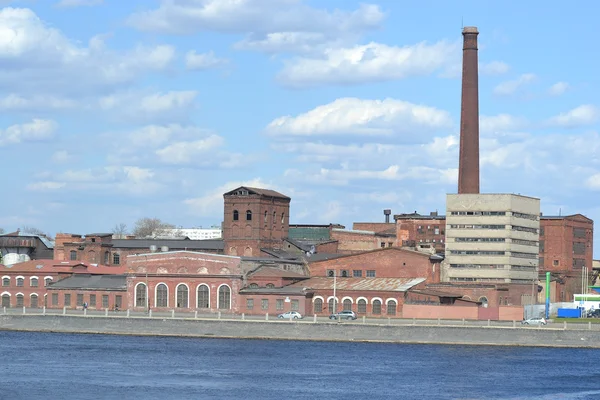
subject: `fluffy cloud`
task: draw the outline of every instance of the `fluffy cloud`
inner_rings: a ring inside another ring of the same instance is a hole
[[[548,93],[553,96],[558,96],[566,92],[570,87],[570,85],[566,82],[562,82],[562,81],[554,84],[549,88]]]
[[[217,135],[212,135],[207,138],[190,142],[180,142],[174,143],[156,151],[156,152],[161,162],[169,164],[188,164],[194,162],[200,157],[206,158],[212,152],[224,144],[224,139]]]
[[[65,182],[43,181],[39,181],[41,182],[37,182],[27,185],[27,189],[33,191],[51,191],[63,188],[66,184]]]
[[[585,183],[587,187],[593,190],[600,190],[600,173],[596,173],[588,178]]]
[[[27,142],[42,142],[51,139],[54,135],[58,126],[57,123],[51,120],[35,119],[28,123],[11,125],[4,130],[0,130],[0,147],[13,144],[17,144]]]
[[[493,89],[493,93],[497,95],[504,96],[511,95],[524,86],[533,82],[536,80],[536,75],[529,73],[520,75],[517,79],[506,81],[499,84]]]
[[[522,129],[527,126],[528,122],[525,118],[513,116],[508,114],[500,114],[493,116],[480,116],[480,130],[482,134],[496,134],[500,132],[512,131]]]
[[[187,53],[185,58],[186,68],[189,70],[201,70],[214,68],[221,67],[228,64],[229,60],[222,58],[216,57],[213,51],[206,53],[198,54],[193,50]]]
[[[9,93],[35,95],[60,93],[81,95],[129,83],[137,79],[144,73],[165,70],[174,58],[175,52],[173,46],[161,45],[149,47],[140,46],[128,51],[119,52],[107,50],[103,38],[98,36],[91,39],[87,47],[78,45],[57,29],[47,26],[31,9],[5,8],[0,11],[0,61],[4,67],[0,82]]]
[[[13,112],[38,112],[42,110],[66,110],[78,107],[78,103],[72,99],[58,97],[51,95],[37,95],[23,96],[13,93],[1,98],[0,99],[0,111]]]
[[[594,105],[586,104],[577,107],[567,112],[560,114],[549,119],[549,124],[567,128],[593,124],[600,119],[600,108]]]
[[[418,105],[403,101],[393,99],[375,100],[364,100],[356,98],[341,98],[295,117],[289,116],[280,117],[271,122],[266,129],[267,133],[274,136],[348,135],[346,134],[369,136],[390,136],[396,133],[407,133],[414,134],[415,129],[424,130],[433,130],[443,128],[447,128],[452,125],[452,120],[448,112],[431,107]]]
[[[278,80],[282,83],[289,86],[298,87],[328,84],[350,84],[382,81],[405,78],[410,76],[425,75],[448,66],[456,56],[458,48],[458,44],[443,41],[433,44],[428,44],[424,42],[411,46],[397,47],[373,42],[365,45],[360,45],[349,48],[330,48],[324,51],[322,56],[313,58],[299,57],[286,61],[283,69],[278,76]]]
[[[488,75],[501,75],[506,73],[510,70],[510,66],[504,62],[498,61],[494,61],[487,63],[480,63],[479,67],[479,71],[483,74]]]
[[[102,97],[99,101],[100,109],[112,112],[127,118],[145,121],[167,120],[172,121],[175,119],[186,118],[189,112],[194,106],[198,92],[194,91],[171,91],[167,92],[160,92],[149,94],[141,94],[137,92],[121,92],[108,96]]]

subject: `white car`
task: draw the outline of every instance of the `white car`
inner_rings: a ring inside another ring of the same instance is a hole
[[[295,311],[289,311],[278,315],[278,318],[283,319],[302,319],[303,317],[299,312]]]
[[[547,325],[547,322],[545,318],[528,318],[530,319],[526,319],[521,322],[522,325]]]

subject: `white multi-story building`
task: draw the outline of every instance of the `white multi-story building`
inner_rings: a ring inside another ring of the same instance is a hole
[[[540,211],[540,199],[512,194],[448,194],[447,199],[445,261],[442,271],[442,282],[486,282],[509,283],[530,283],[538,278]]]
[[[220,227],[214,226],[210,228],[181,228],[165,229],[158,232],[154,232],[152,236],[169,237],[188,237],[192,240],[197,240],[218,239],[222,238],[222,231]]]

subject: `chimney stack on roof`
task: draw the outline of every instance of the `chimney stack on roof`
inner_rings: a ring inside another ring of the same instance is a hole
[[[389,223],[390,221],[391,209],[384,209],[383,212],[385,216],[385,223]]]
[[[462,92],[461,97],[460,145],[459,166],[458,189],[459,194],[467,193],[478,194],[480,190],[479,163],[479,119],[478,96],[478,54],[477,41],[478,31],[476,27],[464,27],[462,32],[463,38]]]

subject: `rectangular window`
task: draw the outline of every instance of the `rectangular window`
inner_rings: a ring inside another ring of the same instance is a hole
[[[7,287],[10,286],[10,278],[3,278],[2,281],[2,285],[3,287]]]
[[[585,238],[586,236],[586,230],[583,228],[573,228],[573,236],[576,238]]]
[[[434,234],[437,235],[441,234],[440,233],[440,230],[437,226],[434,230]]]
[[[366,273],[366,277],[375,277],[376,275],[376,274],[375,270],[367,270]]]
[[[249,310],[253,310],[254,304],[254,299],[249,298],[247,299],[246,300],[246,308]]]
[[[280,311],[284,309],[284,300],[282,299],[276,299],[276,310]]]
[[[268,299],[262,299],[261,302],[261,309],[264,310],[268,310],[269,306],[269,302]]]
[[[38,278],[32,278],[30,281],[30,286],[33,287],[38,287]]]
[[[102,307],[104,308],[108,308],[109,306],[109,296],[107,295],[102,295]]]
[[[291,300],[291,310],[294,311],[298,311],[299,309],[299,300]]]
[[[116,265],[120,265],[120,255],[118,253],[114,253],[116,254],[113,254],[113,264]]]
[[[64,306],[66,307],[70,307],[71,305],[71,294],[65,294],[64,297]]]
[[[388,242],[388,247],[392,247],[393,243],[394,242]]]
[[[119,308],[122,308],[122,295],[116,295],[115,298],[115,306]]]
[[[333,271],[335,270],[327,270],[326,273],[327,277],[334,277],[335,272]]]
[[[362,270],[353,270],[353,277],[357,278],[361,278],[362,276]]]
[[[83,306],[84,299],[84,295],[82,294],[77,294],[77,306]]]
[[[582,255],[584,255],[586,251],[586,243],[584,242],[573,242],[573,254]]]
[[[382,247],[380,248],[385,248],[385,243],[383,242],[381,242],[380,246]]]
[[[90,298],[89,305],[91,307],[96,307],[96,295],[94,294],[90,294]]]
[[[59,302],[58,297],[58,293],[52,293],[52,305],[54,306],[58,306]]]

